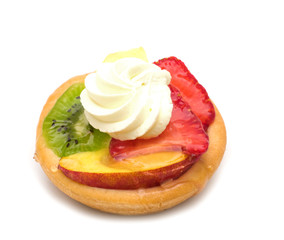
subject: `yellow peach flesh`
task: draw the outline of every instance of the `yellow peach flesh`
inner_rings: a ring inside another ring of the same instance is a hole
[[[146,54],[146,53],[142,47],[138,48],[131,49],[127,51],[122,51],[110,54],[105,58],[103,62],[110,62],[108,63],[114,62],[122,58],[132,57],[139,58],[147,62],[148,62],[148,60]]]
[[[116,160],[111,157],[108,149],[104,149],[94,152],[84,152],[75,154],[67,157],[63,157],[59,162],[60,166],[66,169],[74,171],[94,173],[116,173],[146,171],[160,168],[171,165],[184,160],[188,157],[186,155],[180,152],[162,152],[139,156],[119,161]]]

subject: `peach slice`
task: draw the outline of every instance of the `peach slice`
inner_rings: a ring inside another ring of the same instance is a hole
[[[61,158],[59,162],[59,169],[68,177],[75,181],[90,186],[111,189],[131,189],[146,188],[156,186],[168,180],[177,178],[180,176],[190,168],[194,162],[192,158],[180,152],[162,152],[139,156],[119,161],[112,158],[109,154],[109,149],[103,149],[95,152],[84,152]]]
[[[136,48],[125,51],[122,51],[110,54],[105,58],[103,62],[106,62],[111,63],[122,58],[131,57],[139,58],[147,62],[149,62],[148,61],[145,50],[141,47],[137,48]]]

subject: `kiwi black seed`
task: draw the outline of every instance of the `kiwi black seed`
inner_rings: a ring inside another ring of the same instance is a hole
[[[85,87],[83,83],[76,83],[69,87],[57,101],[52,109],[46,117],[43,124],[43,134],[49,147],[60,157],[66,156],[80,152],[99,150],[108,146],[110,139],[109,135],[93,128],[88,122],[85,117],[83,107],[80,101],[80,93]]]

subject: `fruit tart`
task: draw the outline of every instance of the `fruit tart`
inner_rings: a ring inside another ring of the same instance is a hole
[[[134,215],[158,212],[172,207],[199,193],[216,170],[221,162],[226,147],[226,132],[223,120],[217,108],[211,100],[203,86],[201,86],[182,61],[174,57],[165,58],[149,64],[143,47],[108,55],[104,61],[94,72],[74,77],[62,84],[48,99],[42,111],[37,128],[36,148],[35,157],[51,181],[61,190],[72,198],[90,207],[115,214]]]

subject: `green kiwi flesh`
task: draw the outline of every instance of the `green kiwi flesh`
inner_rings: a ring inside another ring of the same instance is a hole
[[[57,101],[52,109],[46,117],[43,123],[43,136],[44,136],[48,146],[52,149],[57,156],[62,157],[80,152],[93,151],[108,147],[111,138],[108,134],[100,132],[100,131],[92,127],[85,118],[83,106],[80,101],[80,94],[85,87],[83,83],[75,83],[69,87]]]

